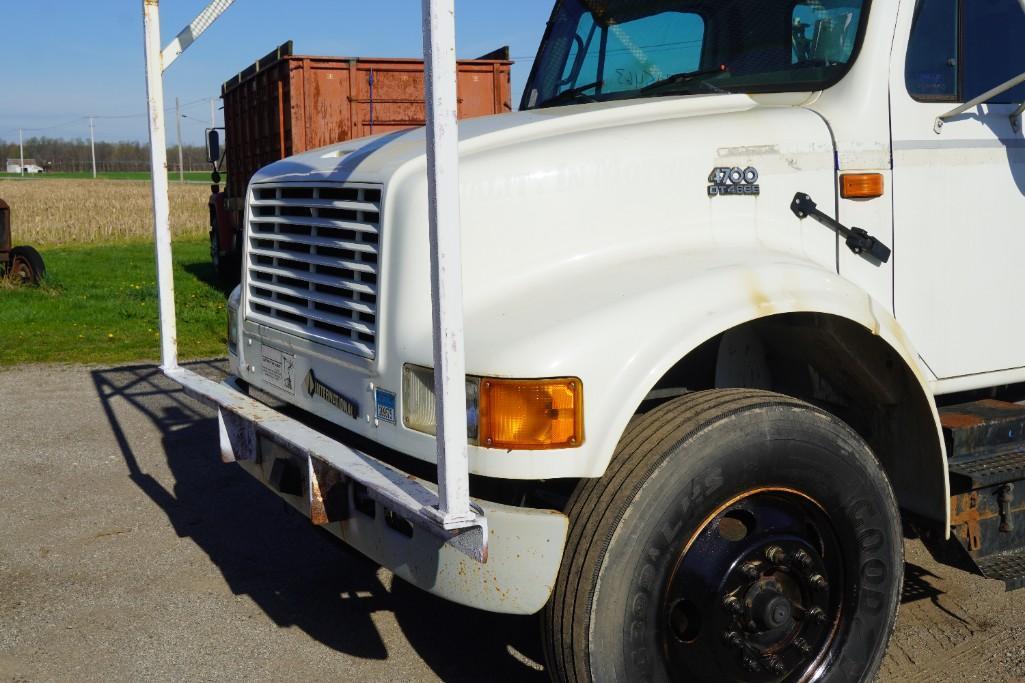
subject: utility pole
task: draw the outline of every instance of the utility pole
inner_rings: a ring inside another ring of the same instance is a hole
[[[24,152],[23,141],[23,133],[22,129],[19,129],[19,136],[20,158],[19,174],[24,176],[25,168]]]
[[[95,150],[95,140],[94,121],[94,117],[90,115],[89,121],[91,144],[92,168],[92,175],[95,180],[97,177],[96,159]]]
[[[183,165],[184,161],[183,153],[181,127],[181,114],[180,99],[176,96],[176,118],[177,138],[179,165],[179,172],[180,182],[184,183],[185,178]]]

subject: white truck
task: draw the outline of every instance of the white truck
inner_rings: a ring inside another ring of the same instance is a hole
[[[518,112],[459,124],[470,488],[476,512],[487,519],[483,553],[467,553],[461,537],[428,532],[405,497],[432,490],[437,456],[424,129],[357,140],[282,160],[258,172],[249,187],[243,280],[229,304],[230,393],[221,398],[222,451],[310,517],[403,579],[446,599],[496,612],[540,614],[548,671],[558,681],[867,680],[878,670],[895,620],[904,574],[902,521],[922,534],[937,555],[1019,588],[1025,575],[1025,387],[1025,318],[1017,308],[1025,241],[1025,84],[1025,12],[1017,0],[558,0]]]

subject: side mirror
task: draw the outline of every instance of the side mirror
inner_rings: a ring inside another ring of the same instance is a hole
[[[215,165],[219,163],[221,157],[220,138],[219,131],[215,129],[209,129],[207,132],[207,162]]]

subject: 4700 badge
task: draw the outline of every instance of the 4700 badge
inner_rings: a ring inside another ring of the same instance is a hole
[[[708,178],[708,193],[709,197],[723,195],[760,195],[759,173],[753,166],[742,169],[738,167],[714,167]]]

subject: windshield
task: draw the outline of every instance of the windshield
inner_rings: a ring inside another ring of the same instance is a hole
[[[844,75],[855,55],[869,0],[616,0],[559,0],[523,96],[522,109],[601,100],[714,92],[773,92],[818,90],[834,84]]]

